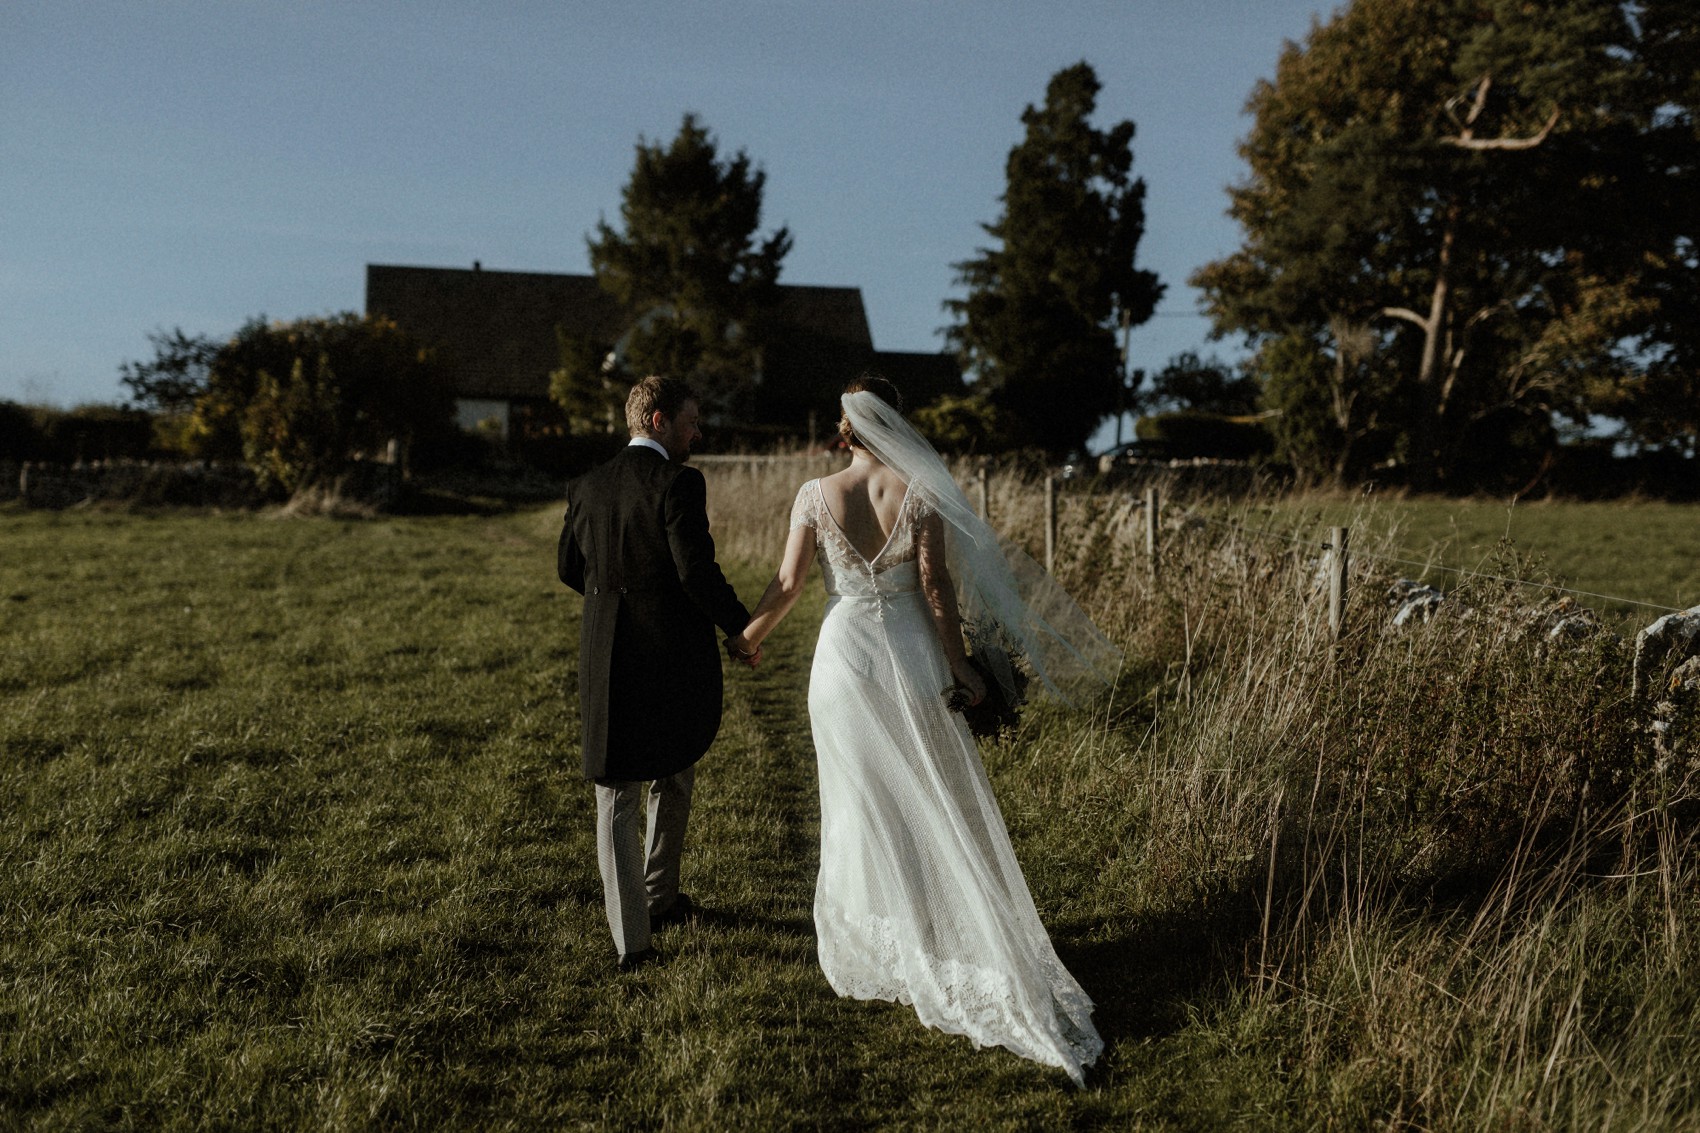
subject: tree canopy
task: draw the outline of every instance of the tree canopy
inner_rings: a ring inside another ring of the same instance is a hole
[[[1610,0],[1354,0],[1281,54],[1274,81],[1260,83],[1248,101],[1255,124],[1240,146],[1248,177],[1230,190],[1230,214],[1245,231],[1241,249],[1195,274],[1219,333],[1242,333],[1254,347],[1285,454],[1303,469],[1348,475],[1374,462],[1399,464],[1416,484],[1461,486],[1526,473],[1558,440],[1555,418],[1579,425],[1601,410],[1632,416],[1636,384],[1682,372],[1675,335],[1659,330],[1660,312],[1695,288],[1692,199],[1694,20],[1673,3],[1624,5]],[[1658,77],[1653,48],[1688,60]],[[1673,192],[1673,177],[1688,177],[1689,195]]]
[[[1155,275],[1134,265],[1144,226],[1145,182],[1132,176],[1134,123],[1124,120],[1103,131],[1090,125],[1101,86],[1093,68],[1083,62],[1057,72],[1048,83],[1044,105],[1024,110],[1025,138],[1009,152],[1001,217],[983,228],[998,244],[954,266],[967,295],[944,303],[955,321],[946,334],[976,381],[976,393],[994,405],[1019,442],[1059,453],[1082,446],[1105,416],[1122,408],[1124,378],[1115,332],[1148,321],[1164,288]]]
[[[1228,415],[1252,414],[1258,410],[1260,392],[1256,380],[1214,356],[1204,360],[1195,352],[1187,351],[1174,356],[1154,378],[1148,400],[1150,404]]]
[[[552,395],[572,418],[602,420],[634,380],[652,372],[689,378],[713,405],[731,405],[748,392],[759,370],[768,314],[775,302],[782,262],[793,242],[785,227],[758,241],[766,174],[741,150],[723,161],[714,138],[694,115],[686,114],[677,135],[667,146],[639,139],[632,176],[622,192],[621,231],[602,221],[587,240],[593,271],[600,285],[629,315],[616,341],[601,341],[561,334],[561,366],[553,376]]]
[[[154,349],[153,359],[123,362],[120,366],[120,381],[129,389],[132,402],[143,409],[168,415],[186,414],[193,411],[195,402],[207,389],[210,369],[222,345],[210,336],[188,335],[179,327],[169,331],[157,330],[146,337]]]

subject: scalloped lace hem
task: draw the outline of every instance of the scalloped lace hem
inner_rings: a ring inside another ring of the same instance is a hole
[[[1078,1086],[1084,1086],[1084,1067],[1097,1061],[1104,1044],[1090,1020],[1092,1002],[1055,957],[1047,941],[1038,962],[1046,977],[1042,986],[1028,987],[1019,995],[1012,974],[966,961],[939,957],[901,942],[890,918],[852,914],[816,903],[820,963],[829,983],[839,995],[858,999],[895,1001],[914,1008],[923,1023],[940,1031],[967,1036],[978,1047],[1001,1046],[1022,1057],[1064,1070]],[[1051,1011],[1034,1014],[1023,1007],[1024,1002],[1048,1003]]]

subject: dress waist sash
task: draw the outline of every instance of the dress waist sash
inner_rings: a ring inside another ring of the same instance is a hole
[[[829,599],[836,599],[844,601],[887,601],[917,596],[923,594],[920,589],[883,591],[852,593],[845,593],[828,590],[827,595]]]

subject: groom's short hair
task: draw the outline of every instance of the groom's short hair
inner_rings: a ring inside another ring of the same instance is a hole
[[[642,379],[633,386],[626,401],[626,418],[630,435],[634,437],[649,436],[652,414],[658,411],[668,418],[676,415],[687,401],[700,400],[691,385],[684,379],[651,375]]]

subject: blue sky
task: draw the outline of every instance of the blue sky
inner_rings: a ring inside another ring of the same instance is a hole
[[[119,363],[148,355],[147,332],[170,327],[223,336],[253,314],[282,319],[362,308],[366,262],[546,271],[588,271],[584,236],[600,217],[615,218],[638,138],[670,139],[686,110],[697,113],[728,153],[743,148],[768,174],[764,230],[788,224],[795,239],[784,282],[861,286],[878,348],[936,351],[955,262],[973,255],[998,207],[1006,154],[1021,137],[1020,114],[1056,71],[1084,58],[1103,81],[1097,123],[1133,119],[1135,171],[1148,182],[1148,224],[1139,259],[1170,286],[1159,316],[1133,334],[1134,363],[1151,370],[1186,348],[1237,354],[1233,343],[1209,346],[1186,275],[1237,245],[1223,189],[1243,173],[1233,147],[1248,125],[1242,106],[1256,79],[1271,76],[1283,39],[1300,39],[1332,5],[1304,0],[1123,0],[1119,3],[932,0],[407,3],[304,0],[9,0],[0,7],[0,398],[68,404],[120,400]]]

